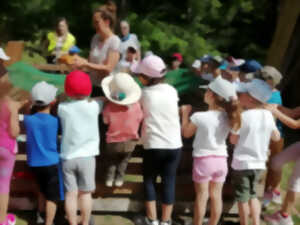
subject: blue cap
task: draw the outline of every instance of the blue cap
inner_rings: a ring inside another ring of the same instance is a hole
[[[70,54],[79,53],[81,50],[76,46],[72,46],[69,50],[69,52]]]
[[[211,55],[204,55],[204,56],[200,58],[201,62],[206,63],[210,62],[213,58]]]
[[[239,66],[229,68],[231,69],[229,70],[237,71],[241,71],[245,73],[252,73],[257,71],[263,68],[262,67],[262,66],[258,61],[254,60],[247,60],[245,63]]]

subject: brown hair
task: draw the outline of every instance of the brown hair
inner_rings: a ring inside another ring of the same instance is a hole
[[[29,92],[13,86],[10,82],[1,81],[0,84],[0,98],[7,96],[11,97],[13,100],[18,101],[28,100],[30,98],[30,94]]]
[[[227,114],[229,121],[230,126],[233,130],[237,130],[240,129],[241,125],[241,115],[242,109],[238,99],[232,99],[229,101],[227,101],[223,98],[212,92],[215,100],[216,105],[224,109]]]
[[[116,12],[117,8],[115,4],[115,3],[109,1],[107,4],[101,6],[97,9],[94,11],[94,15],[96,13],[100,13],[101,18],[105,20],[109,20],[110,24],[110,28],[113,30],[114,30],[116,21]]]

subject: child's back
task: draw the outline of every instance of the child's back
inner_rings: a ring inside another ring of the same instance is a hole
[[[142,101],[142,105],[144,112],[144,120],[142,134],[142,138],[144,145],[145,149],[151,148],[162,149],[166,148],[169,149],[176,149],[182,147],[181,135],[181,131],[179,114],[178,103],[179,99],[176,90],[171,86],[167,84],[158,84],[144,88],[143,92]]]
[[[255,169],[265,169],[265,162],[267,161],[269,148],[268,148],[271,136],[273,131],[277,129],[272,115],[269,111],[261,109],[252,109],[246,111],[242,113],[242,125],[239,136],[239,140],[235,147],[233,160],[232,165],[233,168],[238,170]]]
[[[83,157],[94,156],[99,154],[99,145],[100,141],[99,137],[98,118],[101,111],[103,105],[102,101],[90,100],[85,98],[80,100],[73,100],[69,102],[61,103],[58,108],[58,115],[60,119],[62,128],[61,158],[64,159],[71,159],[79,157]]]
[[[58,144],[57,146],[58,136],[59,122],[58,118],[46,113],[36,113],[32,115],[28,115],[24,117],[24,122],[26,130],[27,138],[26,146],[27,152],[27,158],[29,166],[35,167],[38,166],[47,166],[57,164],[59,161]]]

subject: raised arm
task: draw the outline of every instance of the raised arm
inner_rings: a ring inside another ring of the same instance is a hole
[[[296,120],[290,117],[279,110],[277,105],[268,104],[270,105],[266,105],[265,108],[271,111],[276,118],[278,119],[284,124],[289,127],[293,129],[299,129],[300,127],[300,120]]]
[[[285,114],[290,117],[296,119],[294,118],[299,118],[300,116],[300,107],[295,107],[297,108],[292,109],[279,105],[278,104],[278,109]]]
[[[182,134],[185,138],[189,138],[193,136],[196,132],[197,128],[189,119],[189,116],[192,110],[192,109],[191,105],[185,105],[181,107],[182,124]]]

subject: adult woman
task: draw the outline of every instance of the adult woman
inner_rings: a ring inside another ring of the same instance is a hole
[[[120,22],[121,34],[122,34],[121,41],[122,41],[120,47],[121,59],[125,59],[126,57],[127,48],[131,46],[137,48],[137,60],[139,60],[140,56],[140,44],[136,35],[131,33],[130,32],[130,26],[128,22],[124,20]]]
[[[67,20],[64,18],[59,18],[57,21],[55,31],[53,32],[49,32],[47,35],[47,62],[50,63],[55,63],[58,58],[63,54],[68,52],[71,47],[75,45],[76,40],[74,36],[69,32]]]
[[[120,39],[114,34],[113,30],[115,22],[113,18],[113,14],[109,11],[104,9],[97,9],[94,13],[93,18],[94,26],[96,30],[96,34],[93,38],[91,44],[91,48],[89,58],[90,60],[80,59],[75,62],[75,66],[80,67],[84,67],[90,71],[90,75],[93,86],[92,96],[102,95],[101,82],[104,77],[109,75],[113,71],[117,64],[119,60],[120,56],[119,50],[120,46]]]

